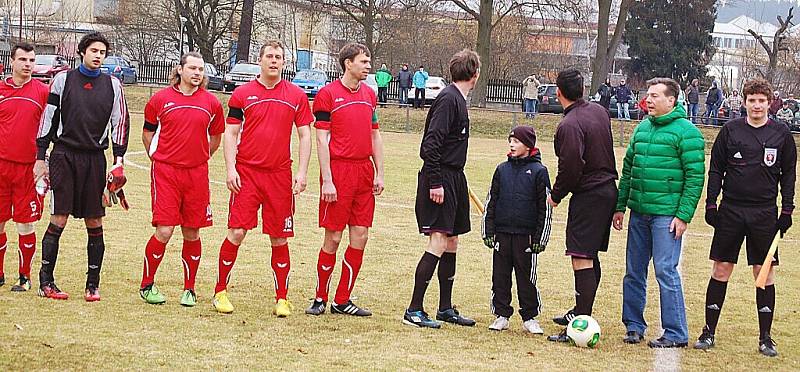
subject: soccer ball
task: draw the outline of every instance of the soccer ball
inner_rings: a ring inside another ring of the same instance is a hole
[[[601,334],[601,330],[597,321],[590,316],[584,315],[578,315],[567,325],[567,337],[569,338],[570,342],[579,347],[594,348],[599,342]]]

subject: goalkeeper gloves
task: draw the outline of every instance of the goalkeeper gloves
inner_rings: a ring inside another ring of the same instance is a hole
[[[495,236],[493,235],[489,235],[491,236],[485,236],[483,239],[484,245],[491,249],[496,249],[497,247],[497,243],[495,240]]]
[[[535,243],[531,245],[532,253],[537,254],[539,254],[545,251],[546,247],[545,245]]]
[[[107,182],[103,197],[103,202],[104,206],[109,207],[113,206],[113,204],[119,204],[125,211],[130,208],[122,188],[126,184],[127,180],[124,173],[124,169],[122,164],[117,164],[112,167],[107,176]]]

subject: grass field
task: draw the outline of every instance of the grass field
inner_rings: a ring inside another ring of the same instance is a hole
[[[358,370],[512,370],[649,370],[672,367],[660,364],[658,354],[644,345],[632,346],[621,343],[625,329],[621,322],[621,285],[624,272],[625,232],[613,232],[609,252],[602,256],[604,275],[593,314],[603,328],[603,338],[597,350],[585,350],[547,342],[544,337],[523,334],[519,317],[513,317],[511,330],[495,334],[486,328],[493,318],[489,309],[491,252],[482,245],[478,230],[479,216],[473,215],[473,231],[462,238],[453,300],[463,314],[477,318],[478,325],[472,329],[446,325],[440,330],[423,330],[401,325],[401,316],[410,298],[414,269],[426,241],[417,233],[413,210],[420,134],[391,132],[404,120],[404,111],[385,110],[386,191],[378,200],[375,223],[354,294],[359,304],[374,310],[374,317],[362,319],[326,314],[317,318],[301,314],[314,292],[316,258],[323,232],[316,226],[318,187],[315,183],[297,200],[296,237],[290,241],[292,269],[289,298],[296,305],[295,316],[279,320],[271,314],[274,293],[267,237],[253,231],[242,245],[231,281],[230,296],[236,310],[232,315],[217,315],[209,304],[216,276],[217,251],[225,233],[228,192],[224,186],[224,163],[220,152],[211,161],[213,227],[203,230],[204,255],[197,281],[199,306],[185,309],[178,304],[182,283],[179,234],[172,239],[156,279],[169,300],[163,307],[144,304],[138,296],[144,246],[152,231],[149,222],[149,164],[138,136],[143,116],[132,114],[133,127],[127,169],[130,212],[111,208],[105,221],[106,256],[103,269],[102,302],[89,304],[80,299],[86,272],[85,230],[81,221],[71,220],[64,232],[56,274],[59,286],[74,297],[66,302],[39,299],[34,292],[20,294],[8,292],[9,285],[0,288],[0,370],[76,369],[224,369],[314,370],[350,368]],[[685,370],[800,370],[800,347],[793,343],[793,325],[800,309],[800,274],[794,269],[800,265],[797,227],[789,232],[778,272],[776,317],[773,332],[781,356],[769,360],[757,353],[757,322],[752,277],[748,268],[739,267],[732,277],[717,336],[718,347],[710,352],[678,350],[678,366]],[[539,260],[539,286],[543,302],[542,324],[547,334],[560,330],[548,320],[573,304],[573,280],[568,260],[563,253],[567,201],[556,209],[551,243]],[[691,339],[695,338],[703,324],[704,294],[710,271],[708,257],[711,229],[702,222],[702,210],[698,210],[685,244],[682,269]],[[486,122],[506,123],[505,118],[489,118],[492,114],[473,114],[474,129],[466,172],[472,188],[480,195],[486,194],[494,167],[506,154],[505,128],[492,134]],[[539,119],[533,123],[539,125],[544,161],[554,176],[557,163],[547,131],[556,119]],[[660,335],[657,286],[651,275],[647,318],[650,324],[648,339]],[[6,276],[11,279],[16,270],[16,234],[12,225],[8,227],[10,248],[5,260]],[[134,90],[129,99],[132,112],[140,112],[146,90]],[[438,300],[438,284],[433,279],[425,307],[432,311]],[[308,178],[315,179],[319,169],[314,156]],[[36,226],[40,238],[47,224],[43,221]],[[41,262],[38,253],[33,266],[37,272]],[[617,147],[617,160],[621,163],[623,148]],[[338,266],[332,285],[338,281]]]

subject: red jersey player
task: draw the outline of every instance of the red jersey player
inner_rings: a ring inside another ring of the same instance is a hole
[[[350,296],[361,265],[364,250],[373,218],[376,195],[380,195],[383,190],[383,147],[376,112],[376,95],[362,80],[366,80],[370,67],[370,51],[363,45],[349,42],[339,51],[339,62],[344,73],[341,79],[330,83],[321,89],[315,99],[313,111],[316,119],[317,140],[321,177],[321,195],[319,207],[319,225],[325,229],[324,241],[319,253],[317,269],[318,277],[316,296],[310,307],[306,310],[306,314],[319,315],[325,311],[329,282],[336,259],[336,253],[345,226],[349,226],[349,245],[344,255],[341,276],[331,309],[332,313],[360,316],[370,316],[371,312],[352,303]]]
[[[224,150],[227,172],[227,186],[231,193],[229,204],[228,233],[220,249],[219,260],[219,275],[212,304],[219,313],[231,313],[234,309],[227,296],[227,287],[238,250],[248,230],[258,226],[258,211],[261,207],[262,232],[269,235],[272,251],[271,263],[276,291],[275,315],[285,317],[291,314],[293,307],[287,298],[290,261],[287,238],[294,236],[294,195],[304,192],[311,149],[311,131],[309,126],[313,120],[307,97],[300,88],[280,78],[285,62],[283,45],[277,41],[268,41],[261,47],[259,61],[262,70],[258,78],[236,89],[229,100],[229,111],[226,123]],[[299,165],[296,173],[292,179],[291,138],[292,126],[296,127],[299,140]]]
[[[212,225],[208,169],[208,160],[219,147],[224,129],[224,113],[220,101],[203,87],[208,82],[204,76],[204,60],[198,52],[189,52],[181,57],[180,64],[174,72],[170,86],[159,91],[150,99],[145,107],[145,120],[142,139],[151,159],[151,189],[152,223],[156,230],[146,245],[140,296],[149,304],[160,304],[165,302],[165,297],[154,284],[154,277],[175,227],[180,224],[183,237],[182,259],[184,274],[184,291],[179,303],[184,306],[196,305],[195,279],[202,252],[199,230]]]
[[[42,114],[47,102],[49,91],[47,85],[31,78],[35,57],[34,47],[27,43],[19,43],[10,50],[12,75],[0,83],[0,285],[4,285],[3,261],[7,246],[5,227],[6,222],[13,219],[17,226],[19,250],[19,278],[11,291],[28,291],[31,287],[30,278],[31,262],[36,246],[34,223],[40,219],[43,195],[39,195],[36,190],[33,169],[36,158],[36,139]]]

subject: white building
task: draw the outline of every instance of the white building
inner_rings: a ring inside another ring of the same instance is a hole
[[[763,48],[747,30],[751,29],[763,37],[764,41],[771,45],[775,33],[778,27],[770,23],[760,22],[745,15],[741,15],[726,23],[716,22],[712,34],[714,44],[717,50],[712,60],[708,66],[708,76],[713,76],[722,83],[724,88],[741,89],[742,81],[747,75],[746,69],[748,60],[746,56],[755,53],[764,53]]]

